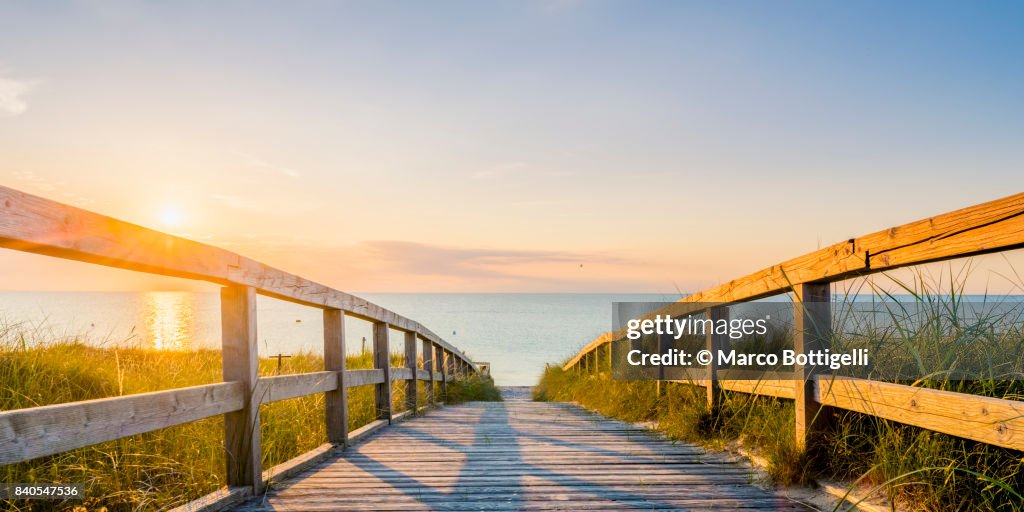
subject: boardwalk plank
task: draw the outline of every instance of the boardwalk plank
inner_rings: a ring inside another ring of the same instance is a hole
[[[753,485],[749,470],[695,446],[671,442],[647,429],[596,415],[573,405],[512,400],[499,403],[473,403],[447,407],[384,429],[363,442],[270,489],[265,497],[250,500],[234,509],[241,512],[343,510],[689,510],[808,510],[802,506]]]

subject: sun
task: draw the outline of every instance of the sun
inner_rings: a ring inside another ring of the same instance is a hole
[[[175,228],[181,226],[184,220],[184,215],[180,209],[173,207],[164,207],[159,213],[159,221],[162,226],[166,228]]]

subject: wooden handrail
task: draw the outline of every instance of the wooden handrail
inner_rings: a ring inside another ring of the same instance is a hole
[[[830,283],[903,267],[1024,247],[1024,192],[1007,197],[976,205],[847,240],[693,294],[648,314],[678,316],[702,312],[712,304],[734,304],[794,291],[798,304],[806,294],[830,297]],[[1024,450],[1024,402],[858,379],[834,379],[819,375],[807,375],[801,379],[730,380],[728,370],[719,370],[720,379],[712,382],[691,370],[691,379],[673,381],[707,387],[715,385],[721,389],[793,400],[797,402],[797,443],[802,446],[810,436],[809,429],[821,405],[845,409],[1002,447]],[[601,365],[591,364],[604,351],[610,359],[610,343],[625,337],[622,330],[603,334],[585,346],[563,366],[564,371],[579,368],[600,372]]]
[[[703,310],[710,303],[737,303],[759,299],[792,291],[799,283],[834,282],[908,266],[1013,249],[1024,247],[1024,192],[1014,195],[887,229],[831,245],[711,288],[694,293],[663,309],[650,313],[650,317],[660,314],[683,315]],[[576,364],[582,356],[594,349],[622,336],[622,331],[603,334],[591,342],[563,366],[567,369]],[[700,304],[691,308],[686,307],[690,303]]]
[[[0,411],[0,465],[16,463],[117,439],[242,410],[245,395],[239,382],[224,382],[162,391],[4,411]],[[259,378],[253,395],[263,404],[333,391],[338,388],[338,372],[325,371]],[[375,369],[346,370],[344,380],[346,388],[384,383],[383,372]],[[427,382],[443,378],[439,374],[435,377],[425,370],[417,369],[416,380]],[[394,368],[403,378],[393,377],[392,381],[411,381],[408,368]]]
[[[412,332],[440,346],[472,365],[472,361],[449,343],[420,324],[366,300],[266,265],[224,249],[147,228],[6,187],[0,186],[0,247],[112,267],[228,285],[251,286],[259,294],[307,306],[344,311],[346,315],[373,322],[382,322],[399,331]]]
[[[419,323],[360,298],[224,250],[4,187],[0,187],[0,247],[130,270],[212,282],[221,285],[222,335],[224,383],[149,393],[0,412],[0,465],[15,463],[219,415],[225,416],[225,447],[228,452],[227,486],[259,495],[266,475],[261,468],[259,405],[324,392],[328,441],[346,447],[351,441],[416,410],[416,380],[428,382],[427,403],[434,404],[434,382],[440,383],[442,398],[452,377],[478,372],[477,366],[463,353]],[[324,371],[259,378],[255,296],[259,294],[321,309],[324,316]],[[374,323],[374,369],[345,369],[344,319],[346,315]],[[366,385],[376,387],[378,419],[350,434],[347,429],[347,388]],[[389,334],[392,329],[405,333],[406,367],[390,368]],[[391,410],[391,381],[408,381],[408,410],[394,415]],[[424,369],[417,369],[417,346],[423,344]]]
[[[13,410],[0,412],[0,465],[10,464],[59,453],[95,444],[241,410],[245,397],[241,383],[227,382],[179,389]]]

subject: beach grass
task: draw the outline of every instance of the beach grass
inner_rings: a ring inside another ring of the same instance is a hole
[[[463,378],[449,383],[447,393],[446,404],[456,404],[474,401],[502,401],[501,391],[494,385],[493,379],[489,375],[473,374]]]
[[[536,400],[577,402],[593,410],[628,421],[650,422],[672,439],[700,444],[713,449],[730,449],[753,455],[765,462],[767,473],[779,485],[813,485],[821,478],[837,479],[857,488],[858,494],[884,498],[906,510],[949,511],[976,510],[1024,510],[1024,453],[979,443],[850,411],[834,410],[818,450],[807,452],[797,449],[794,428],[795,413],[792,401],[725,391],[719,411],[709,412],[705,388],[684,383],[663,382],[661,396],[654,381],[613,380],[607,371],[596,374],[562,369],[562,364],[548,365],[533,393]],[[993,316],[966,313],[962,287],[949,285],[938,291],[922,279],[908,283],[895,281],[918,313],[912,317],[899,314],[905,307],[897,306],[886,329],[837,332],[832,343],[870,347],[874,356],[883,358],[887,375],[907,367],[926,376],[898,383],[1019,401],[1024,397],[1019,359],[1024,343],[1018,320],[999,326]],[[951,379],[941,368],[975,368],[971,380]],[[977,358],[998,352],[1011,355],[988,367],[978,363]],[[885,296],[885,291],[872,287],[871,291]]]
[[[218,416],[16,464],[0,466],[1,482],[86,483],[86,500],[62,503],[43,501],[0,501],[0,508],[16,511],[57,510],[102,510],[112,511],[162,510],[179,505],[221,488],[226,482],[223,419]],[[70,339],[44,344],[35,343],[36,332],[19,325],[0,326],[0,411],[170,389],[221,382],[221,353],[215,350],[163,351],[129,347],[95,346]],[[326,442],[324,395],[320,394],[261,405],[261,428],[264,469],[285,462]],[[315,354],[296,354],[279,362],[276,358],[260,359],[260,376],[323,371],[323,358]],[[377,418],[373,386],[362,386],[348,389],[350,431]],[[493,400],[489,378],[449,382],[450,394],[458,400]],[[347,357],[348,369],[372,368],[372,354],[364,353]],[[393,411],[405,410],[405,382],[393,383]],[[404,366],[404,355],[392,353],[391,366]],[[419,405],[425,404],[424,383],[419,382]]]

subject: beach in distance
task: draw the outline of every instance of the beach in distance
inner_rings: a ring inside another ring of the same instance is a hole
[[[495,384],[505,386],[535,385],[546,364],[570,355],[602,333],[611,329],[613,302],[661,302],[678,300],[677,294],[486,294],[356,293],[363,298],[417,321],[470,355],[474,360],[491,362]],[[216,292],[157,291],[145,292],[38,292],[0,291],[0,322],[7,325],[21,324],[32,329],[11,329],[35,335],[30,344],[74,339],[105,346],[124,344],[164,350],[184,350],[220,347],[220,304]],[[322,353],[322,324],[320,310],[260,296],[258,303],[258,332],[260,357],[269,357],[279,354]],[[371,324],[350,317],[346,322],[347,351],[356,354],[372,345]],[[392,333],[391,351],[402,352],[402,336]]]

